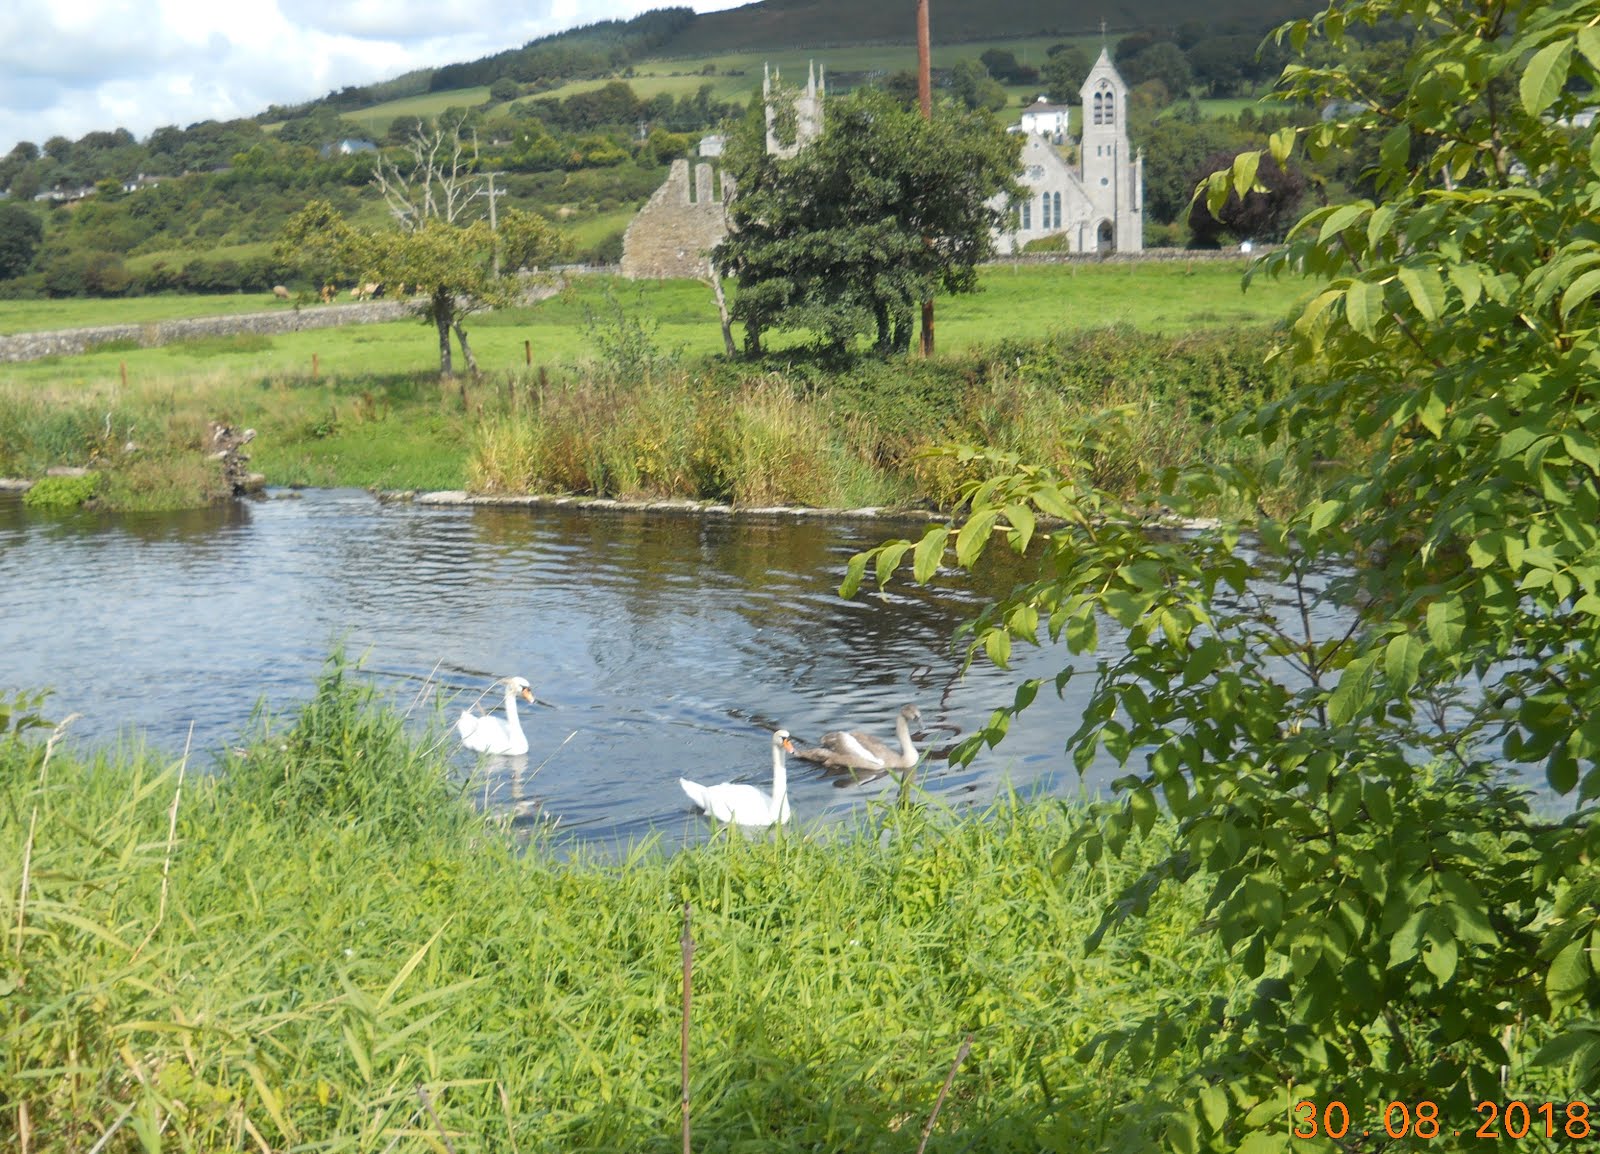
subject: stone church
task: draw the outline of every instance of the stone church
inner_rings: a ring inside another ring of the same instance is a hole
[[[1131,150],[1127,134],[1127,88],[1104,47],[1080,90],[1083,114],[1075,164],[1064,158],[1057,145],[1065,141],[1057,118],[1024,112],[1022,128],[1026,140],[1020,160],[1024,196],[1011,204],[1011,229],[995,238],[999,253],[1014,253],[1031,241],[1064,234],[1068,252],[1142,252],[1143,212],[1143,153]]]
[[[1131,151],[1127,135],[1127,88],[1104,48],[1082,87],[1082,123],[1076,164],[1066,160],[1056,146],[1065,142],[1066,109],[1050,105],[1051,116],[1042,116],[1037,106],[1024,112],[1019,130],[1025,135],[1019,178],[1026,195],[1011,204],[1011,228],[995,236],[997,251],[1010,254],[1034,239],[1065,234],[1068,252],[1142,251],[1143,154]],[[624,236],[621,272],[629,278],[706,278],[709,266],[707,253],[727,234],[727,205],[733,188],[711,161],[712,151],[703,146],[696,160],[674,160],[667,179],[630,224]],[[773,155],[790,156],[822,132],[826,80],[812,67],[805,87],[794,96],[796,134],[788,145],[779,141],[770,94],[777,77],[764,73],[763,94],[767,102],[767,148]]]
[[[667,180],[638,213],[624,234],[621,273],[628,278],[706,278],[709,274],[709,251],[727,235],[726,205],[733,192],[732,184],[710,160],[721,152],[721,137],[708,137],[701,141],[696,160],[673,160]],[[771,96],[773,85],[781,79],[764,69],[763,98],[766,103],[767,151],[774,156],[791,157],[822,133],[825,81],[814,66],[809,69],[806,87],[793,95],[794,119],[793,134],[788,144],[781,143]]]

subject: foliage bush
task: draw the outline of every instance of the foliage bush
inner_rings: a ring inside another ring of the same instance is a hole
[[[1014,644],[1062,643],[1095,680],[1070,752],[1081,768],[1103,747],[1128,769],[1055,861],[1063,872],[1130,852],[1153,833],[1170,848],[1111,904],[1091,940],[1153,915],[1149,903],[1170,884],[1207,886],[1205,932],[1249,981],[1231,997],[1193,999],[1108,1029],[1081,1052],[1085,1060],[1157,1063],[1181,1049],[1180,1072],[1157,1071],[1125,1108],[1128,1149],[1147,1148],[1139,1128],[1159,1121],[1165,1150],[1269,1151],[1298,1138],[1308,1150],[1366,1149],[1436,1111],[1414,1137],[1462,1150],[1482,1126],[1508,1147],[1517,1139],[1508,1102],[1522,1102],[1552,1143],[1594,1138],[1593,1091],[1600,1076],[1600,722],[1600,410],[1591,402],[1600,331],[1595,130],[1576,119],[1600,79],[1599,4],[1523,0],[1484,8],[1471,0],[1341,0],[1282,34],[1300,57],[1281,81],[1288,100],[1346,111],[1275,135],[1270,149],[1280,164],[1301,146],[1320,158],[1377,142],[1374,187],[1384,199],[1328,205],[1308,213],[1263,267],[1268,274],[1311,273],[1328,279],[1285,335],[1280,357],[1299,366],[1294,388],[1236,421],[1233,431],[1263,457],[1154,474],[1137,502],[1013,455],[960,447],[949,454],[986,474],[967,485],[964,522],[853,557],[844,589],[888,579],[907,556],[919,581],[948,558],[971,566],[995,540],[1039,556],[1037,576],[987,608],[971,628],[973,652],[1006,666]],[[1414,32],[1408,55],[1377,97],[1343,54],[1349,30],[1389,20]],[[1211,531],[1151,533],[1151,507],[1193,512],[1227,492],[1254,515]],[[1353,462],[1275,517],[1260,499],[1283,475],[1350,458]],[[1012,716],[1038,702],[1042,682],[1030,679],[954,757],[1002,741]],[[1262,156],[1245,153],[1207,183],[1211,208],[1253,189]],[[1102,631],[1115,628],[1124,655],[1088,664]],[[1161,809],[1178,823],[1168,844]]]
[[[23,503],[30,508],[63,510],[79,508],[93,499],[101,487],[103,477],[95,471],[75,476],[46,476],[33,483],[24,494]]]

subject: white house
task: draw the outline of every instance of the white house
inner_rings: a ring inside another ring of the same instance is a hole
[[[1142,252],[1143,194],[1142,154],[1131,150],[1127,134],[1127,86],[1113,66],[1107,51],[1103,49],[1080,90],[1083,103],[1077,162],[1068,162],[1046,136],[1029,126],[1028,113],[1024,112],[1024,141],[1019,178],[1025,195],[1011,203],[1011,229],[996,237],[997,249],[1003,254],[1019,251],[1026,243],[1050,236],[1065,235],[1068,252]]]
[[[1053,104],[1041,95],[1036,102],[1025,109],[1021,115],[1020,128],[1023,132],[1055,138],[1065,138],[1070,128],[1071,104]]]

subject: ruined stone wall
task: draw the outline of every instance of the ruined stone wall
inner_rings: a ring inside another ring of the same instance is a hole
[[[694,169],[694,185],[691,191],[689,161],[680,159],[673,162],[667,179],[635,217],[625,232],[621,270],[629,278],[682,278],[703,276],[707,263],[706,252],[720,242],[727,232],[726,200],[729,182],[724,179],[722,189],[715,188],[717,174],[709,163],[698,163]]]
[[[286,306],[267,312],[215,317],[178,319],[153,323],[103,326],[0,336],[0,362],[30,361],[53,355],[77,355],[113,341],[132,341],[146,348],[194,338],[252,333],[269,334],[396,320],[416,314],[415,304],[399,301],[381,301],[346,305],[314,305],[296,309]]]

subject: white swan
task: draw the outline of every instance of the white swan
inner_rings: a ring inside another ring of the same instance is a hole
[[[831,731],[823,735],[817,748],[797,750],[796,757],[821,764],[831,769],[872,770],[909,770],[917,765],[920,755],[912,741],[909,726],[911,722],[921,723],[920,709],[912,703],[901,707],[896,719],[895,729],[900,748],[896,750],[879,738],[861,731]]]
[[[529,682],[519,676],[503,679],[506,686],[505,697],[506,718],[477,714],[470,708],[464,710],[455,725],[466,748],[481,753],[512,755],[520,755],[528,752],[529,746],[519,722],[516,701],[519,696],[532,705],[535,699]]]
[[[773,734],[772,745],[773,790],[770,795],[751,785],[730,782],[707,787],[680,777],[680,785],[695,805],[715,819],[743,826],[764,827],[789,821],[791,815],[786,789],[785,752],[794,752],[788,731],[780,729]]]

